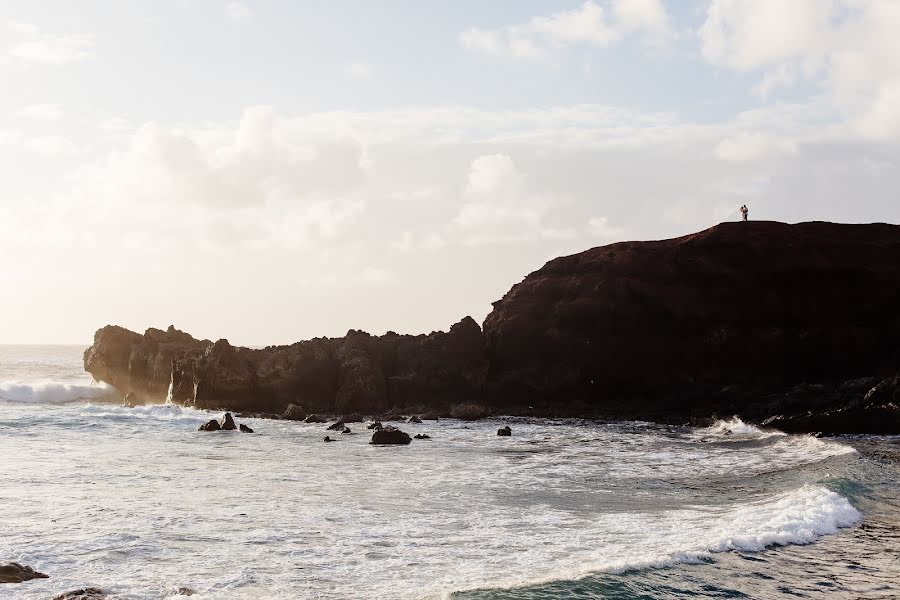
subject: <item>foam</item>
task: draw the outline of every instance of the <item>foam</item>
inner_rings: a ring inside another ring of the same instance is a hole
[[[116,393],[115,389],[103,383],[65,383],[52,381],[32,382],[6,381],[0,383],[0,400],[21,403],[37,403],[60,404],[106,400],[115,400]]]
[[[732,435],[756,438],[787,435],[785,433],[775,430],[764,430],[751,424],[746,423],[736,416],[730,419],[717,421],[709,427],[700,431],[709,435]]]

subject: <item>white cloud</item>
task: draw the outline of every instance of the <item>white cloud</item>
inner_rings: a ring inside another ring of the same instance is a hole
[[[60,35],[43,33],[34,25],[22,23],[18,23],[8,26],[17,39],[1,55],[5,55],[7,61],[59,66],[84,60],[91,57],[95,45],[94,36],[86,34],[76,34]]]
[[[724,139],[715,146],[714,154],[718,159],[732,161],[772,160],[797,153],[797,145],[793,140],[785,139],[778,136],[759,132],[740,133]]]
[[[252,15],[250,8],[245,4],[237,1],[227,2],[224,11],[226,16],[229,20],[237,22],[249,19]]]
[[[610,225],[609,221],[607,217],[591,217],[588,222],[588,229],[592,239],[602,244],[625,240],[625,231],[621,228]]]
[[[77,155],[81,152],[80,148],[73,142],[65,137],[57,135],[50,135],[33,138],[25,142],[25,148],[34,153],[49,157],[65,157]]]
[[[61,119],[63,115],[63,110],[60,104],[45,103],[43,104],[35,104],[24,107],[16,113],[22,117],[44,121],[55,121]]]
[[[699,33],[704,57],[712,64],[747,73],[761,73],[762,78],[753,88],[754,93],[766,99],[778,88],[787,88],[805,82],[820,87],[834,105],[841,121],[856,133],[872,139],[893,139],[900,135],[900,105],[897,101],[900,87],[900,47],[896,42],[900,24],[900,4],[894,0],[791,0],[713,0]]]
[[[578,8],[545,16],[537,16],[522,24],[493,29],[473,27],[460,33],[460,43],[466,48],[495,55],[504,55],[526,59],[545,59],[554,49],[576,44],[600,47],[608,46],[617,42],[629,33],[667,34],[669,30],[669,16],[659,0],[614,0],[611,11],[593,1],[588,0]]]
[[[346,75],[354,79],[361,80],[368,80],[373,78],[375,73],[373,66],[370,63],[362,61],[359,61],[348,64],[344,71]]]

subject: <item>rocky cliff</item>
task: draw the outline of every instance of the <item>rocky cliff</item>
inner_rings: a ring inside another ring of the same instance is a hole
[[[753,222],[722,224],[702,232],[672,240],[617,243],[553,260],[512,288],[494,307],[481,329],[468,317],[447,331],[417,336],[389,334],[378,337],[352,330],[343,338],[313,340],[258,350],[232,347],[227,341],[199,341],[175,329],[147,331],[143,336],[114,326],[101,328],[85,355],[85,367],[94,377],[146,401],[170,400],[199,407],[278,412],[292,402],[312,411],[373,413],[416,406],[445,411],[462,402],[484,403],[493,412],[565,416],[593,416],[684,421],[730,413],[796,430],[900,431],[898,374],[900,360],[900,226]]]

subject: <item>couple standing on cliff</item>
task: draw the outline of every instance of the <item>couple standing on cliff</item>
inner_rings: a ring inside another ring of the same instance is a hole
[[[742,221],[748,221],[748,217],[749,211],[748,207],[746,205],[742,205],[739,210],[741,214],[742,217]]]

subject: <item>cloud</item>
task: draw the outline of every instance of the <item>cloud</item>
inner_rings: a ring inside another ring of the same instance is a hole
[[[252,17],[252,13],[250,9],[246,4],[235,1],[227,3],[224,9],[225,15],[228,19],[235,22],[247,20]]]
[[[728,161],[776,160],[787,155],[794,155],[797,151],[797,145],[795,141],[770,134],[758,132],[752,133],[740,133],[722,140],[716,145],[714,153],[717,158]]]
[[[358,61],[349,64],[345,67],[344,71],[346,75],[354,79],[361,80],[369,80],[374,77],[375,71],[373,67],[370,63],[362,61]]]
[[[892,0],[835,0],[824,2],[817,0],[712,0],[699,34],[703,56],[711,64],[740,72],[761,74],[761,80],[752,87],[755,94],[767,99],[775,90],[791,88],[803,83],[811,84],[823,90],[845,126],[870,139],[891,139],[900,134],[900,54],[897,50],[896,33],[900,28],[900,4]]]
[[[95,46],[94,36],[86,34],[76,34],[60,35],[43,33],[34,25],[22,23],[16,23],[8,26],[16,39],[4,53],[7,61],[58,66],[85,60],[91,57]]]
[[[625,236],[625,231],[621,228],[611,226],[607,217],[591,217],[588,222],[588,229],[590,234],[593,239],[600,243],[610,243],[623,240]]]
[[[67,157],[74,156],[81,153],[80,147],[66,137],[55,135],[49,135],[34,138],[25,142],[25,148],[30,151],[43,156],[50,157]]]
[[[63,114],[63,110],[60,104],[45,103],[43,104],[35,104],[24,107],[17,112],[17,115],[25,118],[43,121],[56,121],[62,118]]]
[[[614,44],[630,33],[669,34],[669,17],[660,0],[614,0],[611,4],[611,10],[589,0],[576,9],[556,13],[546,16],[536,16],[523,24],[491,29],[473,27],[461,32],[459,39],[462,47],[494,55],[539,60],[547,58],[554,49],[575,45],[602,47]]]

